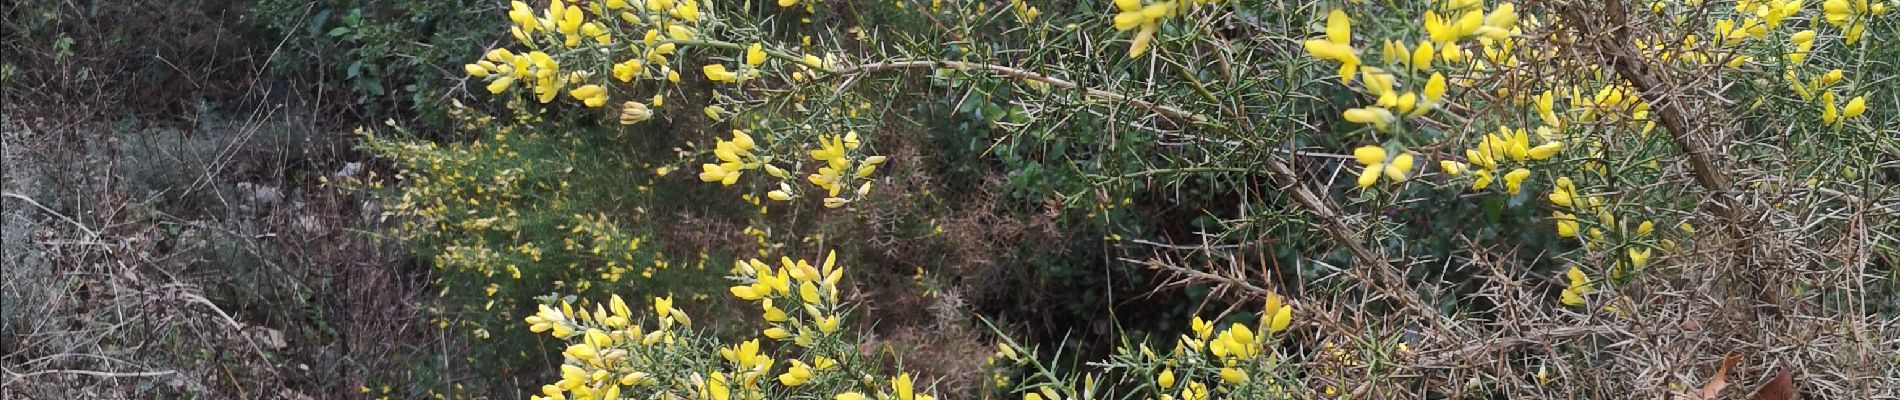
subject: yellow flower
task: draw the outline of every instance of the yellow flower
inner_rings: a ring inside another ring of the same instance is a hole
[[[1210,400],[1209,391],[1205,384],[1195,381],[1189,381],[1186,386],[1182,394],[1181,400]]]
[[[767,54],[763,49],[762,44],[758,43],[753,43],[747,50],[745,58],[745,63],[752,66],[759,66],[765,62]]]
[[[1451,21],[1439,15],[1435,12],[1428,9],[1422,17],[1424,26],[1429,39],[1433,42],[1443,44],[1454,42],[1461,36],[1456,27]]]
[[[1338,72],[1342,82],[1350,82],[1353,75],[1358,69],[1360,62],[1351,44],[1351,37],[1350,18],[1340,9],[1334,9],[1328,15],[1326,25],[1326,39],[1310,39],[1305,41],[1304,45],[1308,52],[1316,58],[1336,61],[1341,63]]]
[[[1549,91],[1545,91],[1536,97],[1534,102],[1540,118],[1545,124],[1554,126],[1561,125],[1561,121],[1559,121],[1554,109],[1555,103],[1555,95]]]
[[[1212,333],[1213,329],[1213,325],[1209,322],[1202,319],[1198,316],[1195,316],[1190,322],[1190,326],[1196,337],[1202,340],[1208,339]]]
[[[891,386],[896,395],[896,399],[901,400],[915,400],[912,384],[912,380],[909,374],[907,373],[901,373],[896,377],[892,379]]]
[[[1506,174],[1504,178],[1508,194],[1516,195],[1520,192],[1523,181],[1531,175],[1530,170],[1523,168],[1517,168]]]
[[[1396,116],[1390,111],[1382,107],[1372,106],[1374,107],[1355,108],[1346,110],[1343,114],[1344,119],[1350,122],[1373,125],[1376,129],[1385,130],[1391,122],[1396,121]]]
[[[1555,183],[1555,187],[1548,197],[1552,204],[1562,207],[1572,207],[1576,196],[1577,196],[1575,186],[1571,179],[1567,177],[1559,177]]]
[[[857,392],[847,392],[838,394],[834,398],[834,400],[867,400],[867,396]],[[781,5],[785,0],[781,0]]]
[[[840,325],[840,321],[837,316],[833,315],[818,320],[818,325],[820,332],[827,334],[835,333],[838,329]]]
[[[1842,119],[1849,118],[1853,118],[1861,116],[1866,111],[1866,101],[1864,97],[1860,96],[1856,96],[1848,101],[1848,103],[1843,107],[1841,115]]]
[[[1557,299],[1564,301],[1564,305],[1571,305],[1571,307],[1577,307],[1577,305],[1585,305],[1585,300],[1583,300],[1583,294],[1579,294],[1575,288],[1564,288],[1564,294],[1562,294],[1562,298]]]
[[[673,309],[672,304],[673,300],[671,296],[665,297],[654,297],[654,302],[653,307],[657,316],[665,316],[670,315]]]
[[[1627,251],[1631,264],[1636,268],[1642,268],[1647,265],[1647,263],[1651,255],[1651,249],[1647,248],[1631,248]]]
[[[1163,389],[1169,389],[1173,387],[1176,379],[1172,369],[1165,369],[1159,373],[1156,379],[1156,383]]]
[[[1113,19],[1114,26],[1119,31],[1125,31],[1137,28],[1141,28],[1132,41],[1129,53],[1129,58],[1136,58],[1146,53],[1151,46],[1154,35],[1158,29],[1160,19],[1168,15],[1173,8],[1173,3],[1159,2],[1142,6],[1139,0],[1116,0],[1118,12]]]
[[[1384,149],[1375,145],[1367,145],[1356,149],[1354,153],[1356,160],[1364,166],[1357,181],[1358,185],[1363,188],[1369,187],[1376,183],[1381,174],[1395,182],[1403,182],[1413,165],[1413,156],[1409,153],[1403,153],[1388,160]]]
[[[1472,190],[1482,190],[1488,187],[1495,179],[1492,170],[1488,169],[1478,169],[1473,174],[1475,178],[1472,185]]]
[[[604,88],[598,85],[586,85],[581,87],[570,90],[569,94],[577,100],[582,100],[587,107],[601,107],[607,102],[607,96]]]
[[[1355,65],[1359,63],[1355,50],[1349,45],[1317,39],[1312,39],[1303,42],[1305,47],[1309,54],[1316,58],[1320,59],[1331,60]]]
[[[1530,148],[1526,151],[1526,155],[1531,159],[1536,160],[1540,160],[1547,159],[1554,156],[1564,148],[1564,144],[1559,141],[1554,141]]]
[[[1292,315],[1293,309],[1291,305],[1281,304],[1280,298],[1276,295],[1269,293],[1266,309],[1267,327],[1268,332],[1277,333],[1283,332],[1289,328],[1292,320]]]
[[[1351,21],[1348,15],[1346,15],[1343,9],[1335,8],[1328,14],[1325,31],[1327,40],[1334,43],[1350,46],[1351,28]]]
[[[775,327],[766,329],[762,333],[767,337],[776,340],[783,340],[792,336],[790,332],[782,328]]]
[[[1553,211],[1553,217],[1556,221],[1557,234],[1561,237],[1576,237],[1580,227],[1575,215],[1559,211]]]
[[[726,375],[722,372],[714,372],[707,380],[703,393],[707,394],[707,397],[714,400],[729,400],[731,395],[730,390],[726,383],[727,379]]]
[[[789,187],[782,183],[781,184],[781,189],[769,191],[767,195],[770,199],[777,201],[789,201],[792,197],[789,191]]]
[[[790,360],[791,365],[786,372],[778,376],[778,380],[786,386],[799,386],[809,381],[813,374],[812,368],[799,360]]]
[[[1417,48],[1413,50],[1410,56],[1407,60],[1409,65],[1415,70],[1420,71],[1430,71],[1433,58],[1435,52],[1430,41],[1421,41]]]
[[[1484,25],[1507,32],[1512,28],[1516,26],[1519,16],[1512,3],[1502,3],[1493,12],[1485,17],[1483,21]]]
[[[1423,94],[1426,100],[1432,103],[1438,102],[1443,96],[1447,90],[1446,78],[1440,73],[1434,72],[1428,80],[1424,87]]]
[[[629,82],[642,71],[643,60],[638,59],[630,59],[621,63],[614,64],[612,67],[612,76],[617,80],[624,82]]]
[[[1822,75],[1821,80],[1822,84],[1832,84],[1841,81],[1844,77],[1844,71],[1840,69],[1833,69]]]
[[[1468,170],[1468,166],[1465,164],[1460,162],[1449,160],[1440,160],[1440,169],[1448,175],[1455,176],[1461,176]]]
[[[1247,382],[1249,378],[1244,372],[1232,367],[1227,367],[1220,370],[1219,374],[1224,382],[1231,385],[1235,385]]]
[[[734,296],[747,301],[756,301],[761,299],[766,295],[751,284],[743,284],[730,287],[729,290]]]
[[[1813,41],[1816,35],[1815,30],[1805,30],[1791,35],[1790,41],[1796,46],[1796,50],[1789,53],[1787,56],[1791,63],[1800,64],[1805,60],[1813,45]]]
[[[1152,45],[1153,38],[1158,28],[1155,24],[1150,23],[1143,25],[1141,31],[1138,32],[1132,41],[1129,53],[1129,58],[1137,58],[1146,53]]]
[[[739,74],[730,71],[722,64],[707,64],[702,69],[707,78],[716,82],[722,82],[735,83],[739,82],[740,78]]]

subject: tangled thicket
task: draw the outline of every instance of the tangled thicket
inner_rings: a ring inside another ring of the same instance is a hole
[[[467,142],[448,145],[371,136],[372,147],[404,168],[394,211],[410,239],[434,245],[445,298],[484,298],[441,311],[443,323],[468,323],[484,335],[522,334],[507,317],[539,302],[527,327],[565,341],[561,379],[543,389],[548,398],[611,398],[649,392],[721,400],[811,393],[826,398],[923,398],[908,374],[880,371],[837,321],[848,313],[833,263],[736,261],[729,295],[763,308],[767,339],[727,345],[693,330],[686,316],[658,295],[650,332],[618,297],[597,303],[539,295],[551,290],[593,296],[637,273],[651,279],[667,258],[640,246],[647,234],[668,228],[644,209],[679,194],[653,188],[681,168],[732,197],[760,257],[827,246],[803,226],[870,216],[879,197],[905,198],[880,166],[927,161],[889,157],[881,146],[916,121],[903,111],[942,101],[978,123],[967,130],[1007,171],[1015,195],[1044,201],[1052,214],[1075,212],[1104,236],[1118,266],[1151,274],[1156,288],[1200,287],[1229,307],[1227,330],[1195,316],[1186,334],[1130,337],[1107,359],[1060,371],[1029,347],[1005,337],[993,359],[992,389],[1025,398],[1367,398],[1517,395],[1612,397],[1688,394],[1728,379],[1716,366],[1729,353],[1746,355],[1734,379],[1752,383],[1791,370],[1802,392],[1825,398],[1893,397],[1900,382],[1894,276],[1900,145],[1896,127],[1891,5],[1867,0],[1657,1],[1400,2],[1142,1],[1072,4],[949,2],[718,4],[693,0],[511,2],[509,43],[473,57],[465,72],[508,110],[493,116],[465,110]],[[651,125],[707,127],[669,150],[591,158],[522,143],[563,141],[568,149],[651,145]],[[1222,199],[1199,211],[1189,240],[1141,220],[1134,198],[1172,204]],[[712,276],[704,252],[688,276]]]

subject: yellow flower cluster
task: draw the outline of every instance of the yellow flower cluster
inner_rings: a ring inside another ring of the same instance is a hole
[[[1218,2],[1218,0],[1176,0],[1143,2],[1143,0],[1114,0],[1117,12],[1113,19],[1113,25],[1119,31],[1138,30],[1133,39],[1128,53],[1130,58],[1137,58],[1148,52],[1164,18],[1176,16],[1191,10],[1198,5]],[[1024,20],[1034,19],[1032,14]],[[1025,11],[1019,11],[1020,16]]]
[[[1040,9],[1030,5],[1024,0],[1010,0],[1010,7],[1014,15],[1021,21],[1025,23],[1032,22],[1041,15]]]
[[[1889,9],[1887,4],[1868,0],[1825,0],[1822,5],[1824,13],[1824,20],[1829,24],[1843,30],[1845,44],[1854,45],[1862,38],[1866,31],[1870,20],[1877,16],[1883,16],[1887,14]],[[1798,11],[1800,7],[1799,0],[1783,0],[1794,3],[1793,8]],[[1764,3],[1760,0],[1742,3]],[[1738,9],[1743,7],[1738,3]]]
[[[1564,304],[1570,306],[1580,306],[1586,303],[1584,296],[1594,291],[1587,276],[1579,267],[1573,266],[1565,273],[1569,285],[1562,292],[1560,296],[1560,301]]]
[[[839,330],[839,302],[837,282],[842,278],[842,269],[836,265],[836,252],[828,253],[821,267],[815,267],[806,261],[782,257],[778,269],[756,259],[737,262],[734,268],[735,278],[741,283],[730,288],[731,294],[740,299],[757,303],[762,309],[763,318],[769,325],[761,334],[774,340],[789,340],[800,346],[811,347],[820,339]],[[786,308],[803,312],[801,317],[794,317]]]
[[[736,72],[728,70],[724,64],[710,64],[703,66],[702,70],[708,79],[714,82],[735,83],[740,83],[757,77],[760,73],[757,68],[761,66],[766,62],[768,54],[763,48],[763,44],[755,43],[747,47],[741,68]]]
[[[1115,375],[1124,382],[1098,381],[1102,376],[1086,375],[1080,380],[1064,379],[1044,373],[1031,373],[1026,381],[1014,386],[1024,400],[1060,400],[1101,398],[1102,391],[1137,386],[1150,394],[1142,397],[1166,400],[1209,400],[1217,398],[1287,398],[1294,393],[1285,386],[1292,381],[1280,374],[1280,368],[1288,364],[1268,349],[1294,323],[1293,307],[1277,295],[1268,293],[1257,325],[1234,323],[1218,331],[1215,323],[1196,317],[1189,323],[1189,332],[1181,335],[1175,348],[1165,353],[1157,353],[1146,343],[1122,346],[1106,360],[1095,364],[1109,368],[1144,372],[1137,374]],[[1028,364],[1036,371],[1047,371],[1047,367],[1031,350],[1018,347],[1014,341],[999,342],[989,362],[994,367]],[[1010,387],[1010,377],[999,371],[993,378],[998,387]],[[1010,361],[1008,365],[998,365],[1004,360]]]
[[[1367,145],[1356,149],[1354,153],[1356,160],[1364,166],[1357,180],[1358,186],[1362,188],[1370,187],[1377,182],[1378,178],[1382,175],[1394,182],[1403,182],[1413,166],[1414,156],[1410,153],[1402,153],[1388,160],[1386,151],[1379,146]]]
[[[702,36],[707,27],[721,24],[700,0],[548,0],[546,8],[533,6],[523,0],[510,3],[511,32],[525,50],[493,49],[482,59],[464,66],[470,75],[487,80],[490,91],[499,94],[517,86],[527,87],[539,103],[551,103],[563,93],[589,108],[617,104],[617,122],[629,126],[653,119],[664,104],[665,97],[656,93],[648,100],[615,100],[635,79],[660,78],[662,85],[681,82],[680,72],[672,69],[681,47],[693,46],[742,51],[735,68],[725,63],[703,64],[699,69],[709,81],[738,84],[763,76],[771,59],[787,60],[791,81],[804,81],[818,73],[835,73],[841,61],[837,55],[800,55],[773,48],[770,43],[736,44]],[[778,180],[778,187],[762,197],[787,202],[798,194],[792,171],[799,169],[787,149],[767,148],[770,144],[757,142],[743,130],[734,130],[732,138],[719,140],[712,151],[718,162],[701,164],[700,180],[736,185],[746,170],[761,169]],[[872,187],[867,178],[886,158],[859,154],[858,134],[854,131],[843,135],[817,135],[817,149],[808,151],[823,165],[807,179],[827,193],[823,205],[836,208],[867,195]],[[737,97],[717,94],[713,104],[704,106],[706,116],[717,122],[731,121],[737,128],[766,129],[766,117],[750,113],[753,104],[740,92]],[[805,136],[783,131],[770,137],[804,140]],[[1032,19],[1035,10],[1023,3],[1017,11]],[[791,166],[772,165],[773,161],[793,161]],[[801,125],[792,131],[811,131],[810,125]],[[841,195],[854,188],[856,196]]]
[[[1821,122],[1825,125],[1839,129],[1846,120],[1862,116],[1866,110],[1866,99],[1862,96],[1856,96],[1843,105],[1837,107],[1838,101],[1834,91],[1825,91],[1818,100],[1822,105]]]
[[[1616,279],[1651,264],[1657,251],[1672,251],[1676,242],[1655,232],[1654,223],[1639,218],[1620,220],[1612,204],[1647,197],[1630,189],[1668,172],[1654,152],[1675,144],[1650,137],[1661,121],[1637,82],[1601,60],[1577,60],[1556,51],[1565,47],[1551,43],[1586,43],[1561,19],[1551,19],[1548,27],[1535,15],[1520,15],[1509,2],[1487,7],[1482,0],[1436,0],[1423,11],[1420,38],[1399,39],[1405,33],[1389,34],[1379,50],[1383,64],[1373,67],[1355,45],[1353,22],[1345,9],[1331,10],[1324,18],[1324,32],[1303,42],[1310,57],[1337,63],[1339,77],[1372,103],[1344,110],[1342,120],[1371,127],[1375,135],[1397,135],[1392,144],[1470,135],[1462,155],[1435,160],[1448,176],[1469,177],[1472,190],[1485,190],[1501,181],[1503,193],[1522,195],[1535,172],[1556,177],[1548,193],[1558,235],[1581,240],[1587,257],[1606,261],[1608,277]],[[1770,90],[1785,84],[1790,95],[1801,100],[1806,126],[1841,130],[1868,116],[1873,96],[1848,72],[1833,65],[1853,58],[1822,54],[1852,47],[1887,9],[1877,1],[1829,0],[1818,11],[1799,0],[1741,0],[1731,13],[1718,7],[1703,25],[1688,25],[1687,13],[1669,13],[1676,2],[1658,2],[1651,8],[1686,31],[1676,34],[1637,34],[1629,43],[1648,63],[1681,65],[1692,70],[1739,74],[1784,70],[1782,80],[1750,78],[1749,83],[1770,83]],[[1359,187],[1407,180],[1416,154],[1389,144],[1355,148]],[[1448,85],[1482,96],[1441,118],[1414,118],[1442,109]],[[1580,267],[1567,272],[1570,282],[1561,300],[1574,306],[1595,289]],[[1614,187],[1589,196],[1581,192],[1580,178]],[[1528,111],[1490,115],[1493,100]],[[1749,113],[1780,97],[1770,92],[1743,109]],[[1553,78],[1530,75],[1554,69],[1565,75]],[[1463,130],[1462,126],[1496,126],[1495,131]],[[1482,57],[1472,57],[1467,47],[1482,50]],[[1420,129],[1405,131],[1415,121]]]
[[[1239,385],[1249,383],[1252,379],[1248,371],[1250,366],[1256,366],[1259,358],[1265,354],[1265,345],[1271,336],[1257,334],[1255,329],[1239,323],[1230,324],[1227,329],[1215,334],[1213,324],[1196,316],[1190,323],[1191,335],[1184,334],[1180,340],[1181,348],[1195,352],[1205,351],[1212,362],[1222,383],[1226,385]],[[1292,323],[1292,307],[1284,302],[1278,295],[1269,293],[1257,329],[1262,332],[1276,334],[1286,331]],[[1179,394],[1180,398],[1206,398],[1206,388],[1191,380],[1185,389]],[[1172,370],[1165,370],[1162,376],[1157,377],[1158,383],[1171,383],[1173,376]]]
[[[860,150],[863,144],[855,130],[841,135],[818,135],[816,148],[808,151],[809,156],[820,164],[815,172],[805,176],[805,180],[825,194],[823,204],[829,208],[837,208],[868,196],[873,186],[870,176],[889,158],[863,154]],[[795,186],[792,171],[800,168],[801,162],[788,169],[775,164],[779,159],[772,156],[754,153],[761,145],[743,130],[734,130],[732,140],[720,140],[715,146],[714,153],[721,163],[702,164],[699,178],[703,181],[734,185],[744,171],[762,169],[777,182],[776,188],[767,192],[764,197],[774,201],[789,201],[799,196],[801,186]],[[746,193],[747,200],[757,204],[756,198]],[[846,188],[856,188],[846,197]]]
[[[635,321],[633,311],[621,297],[614,295],[605,307],[596,304],[594,311],[576,310],[572,304],[563,301],[558,308],[543,303],[535,315],[524,318],[533,333],[546,333],[558,339],[569,339],[572,343],[561,353],[568,362],[562,366],[559,381],[542,386],[540,395],[530,396],[534,400],[551,399],[619,399],[623,390],[652,387],[660,383],[654,377],[662,372],[637,368],[634,360],[644,356],[646,352],[674,346],[683,342],[680,336],[689,335],[691,321],[684,312],[672,307],[672,298],[655,298],[653,308],[659,327],[649,332]]]
[[[1546,142],[1535,146],[1531,145],[1529,132],[1521,128],[1513,130],[1507,127],[1500,127],[1498,133],[1485,135],[1476,148],[1466,150],[1465,154],[1469,164],[1448,160],[1440,162],[1441,168],[1455,177],[1468,171],[1475,177],[1471,188],[1482,191],[1493,182],[1504,161],[1522,162],[1549,159],[1563,150],[1563,142],[1556,140],[1546,127],[1539,127],[1539,136]],[[1523,183],[1532,174],[1528,168],[1519,167],[1502,174],[1507,193],[1514,195],[1520,193]]]
[[[1381,131],[1391,129],[1400,116],[1414,117],[1424,115],[1441,102],[1448,89],[1447,77],[1435,69],[1435,60],[1442,60],[1449,64],[1469,60],[1468,52],[1460,46],[1459,40],[1478,35],[1490,54],[1504,54],[1495,49],[1494,42],[1509,40],[1512,34],[1519,31],[1517,14],[1513,5],[1506,2],[1487,14],[1479,1],[1454,0],[1446,2],[1436,10],[1426,10],[1422,18],[1426,35],[1414,48],[1393,40],[1384,40],[1381,55],[1386,66],[1428,77],[1417,91],[1398,91],[1399,79],[1385,68],[1365,66],[1352,42],[1352,21],[1343,9],[1334,9],[1325,17],[1325,37],[1305,40],[1303,44],[1308,54],[1315,58],[1339,63],[1338,73],[1341,81],[1349,83],[1357,76],[1365,92],[1376,100],[1373,105],[1346,110],[1342,117],[1348,121],[1372,126]],[[1439,16],[1437,10],[1459,16],[1455,19]]]
[[[533,400],[651,398],[718,400],[781,398],[827,398],[839,400],[935,400],[932,395],[918,391],[910,374],[901,372],[887,381],[877,380],[852,358],[836,356],[857,354],[837,335],[841,310],[836,286],[845,271],[836,265],[835,251],[821,267],[786,258],[780,268],[771,268],[756,260],[739,262],[735,269],[743,283],[730,289],[740,299],[763,303],[772,326],[764,334],[776,340],[791,339],[798,347],[770,347],[757,338],[723,346],[691,330],[692,320],[673,304],[672,297],[656,297],[646,317],[657,325],[650,329],[636,320],[635,311],[618,295],[590,311],[567,302],[541,305],[536,313],[523,319],[531,331],[566,341],[559,380],[541,387]],[[771,306],[775,299],[805,312],[806,318],[790,319],[784,310]],[[808,360],[771,352],[803,348]]]
[[[527,87],[539,103],[549,103],[564,93],[588,108],[607,106],[612,95],[607,77],[623,82],[655,74],[677,83],[680,75],[670,67],[668,56],[677,51],[677,42],[696,40],[699,22],[709,17],[698,0],[550,0],[545,8],[537,8],[519,0],[510,2],[511,35],[527,50],[520,55],[505,48],[492,49],[480,60],[464,66],[470,76],[488,81],[486,87],[491,93],[500,94],[517,85]],[[655,95],[651,105],[631,100],[621,103],[619,121],[623,124],[634,124],[652,118],[654,108],[660,107],[662,97]],[[622,60],[604,65],[594,63],[602,56]],[[642,30],[646,33],[640,40],[620,40]],[[563,69],[564,61],[583,66]]]
[[[698,177],[704,182],[717,182],[729,186],[737,183],[742,173],[747,170],[757,169],[766,164],[767,160],[751,152],[756,148],[757,144],[749,134],[742,130],[732,130],[732,140],[719,139],[715,145],[714,154],[721,162],[717,164],[702,164],[702,171]]]
[[[861,146],[861,142],[856,131],[850,131],[841,137],[836,135],[821,135],[818,139],[820,143],[817,149],[809,151],[811,158],[822,163],[817,172],[807,176],[807,181],[825,192],[827,196],[824,200],[825,206],[831,208],[841,207],[854,200],[839,197],[845,187],[858,180],[865,180],[856,189],[854,199],[860,199],[868,195],[872,187],[872,182],[867,179],[875,172],[876,168],[888,159],[884,156],[865,156],[856,152]],[[782,201],[790,199],[789,185],[781,185],[781,189],[767,194],[773,199]]]
[[[480,61],[465,65],[466,72],[473,77],[485,79],[489,82],[485,88],[492,93],[499,94],[511,88],[518,82],[529,89],[540,103],[548,103],[557,98],[560,91],[568,82],[581,80],[582,76],[577,72],[564,75],[559,62],[546,53],[537,50],[522,54],[516,54],[504,48],[490,50]]]

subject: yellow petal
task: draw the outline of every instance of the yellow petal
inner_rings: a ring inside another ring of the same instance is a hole
[[[1401,182],[1405,180],[1408,173],[1413,166],[1414,157],[1409,153],[1402,153],[1395,157],[1388,163],[1384,169],[1384,173],[1386,177],[1396,182]]]
[[[1348,121],[1363,124],[1371,124],[1378,128],[1383,129],[1394,117],[1392,113],[1384,108],[1374,107],[1348,109],[1342,116]]]
[[[1566,276],[1569,280],[1571,286],[1576,287],[1585,286],[1588,282],[1588,277],[1578,266],[1573,266],[1566,272]]]
[[[1514,195],[1520,192],[1522,182],[1532,174],[1528,169],[1522,168],[1518,168],[1508,173],[1504,176],[1507,192]]]
[[[1459,176],[1464,174],[1467,168],[1465,164],[1456,161],[1446,160],[1441,160],[1440,165],[1441,169],[1447,174],[1453,176]]]
[[[762,44],[754,43],[748,49],[746,53],[745,62],[749,65],[757,66],[762,64],[765,61],[767,54],[763,49]]]
[[[1129,58],[1137,58],[1147,52],[1151,45],[1157,26],[1151,22],[1143,25],[1142,30],[1138,32],[1131,45],[1129,52]]]
[[[1844,118],[1853,118],[1862,115],[1866,109],[1866,100],[1862,96],[1856,96],[1847,103],[1840,114]]]
[[[1552,142],[1534,147],[1527,151],[1529,158],[1539,160],[1547,159],[1559,153],[1564,147],[1563,142]]]
[[[1553,217],[1556,221],[1557,234],[1562,237],[1576,237],[1579,231],[1579,225],[1574,215],[1561,212],[1553,212]]]
[[[1356,183],[1362,188],[1367,188],[1375,184],[1384,166],[1376,164],[1367,166],[1361,171]]]
[[[1560,298],[1563,304],[1570,306],[1581,306],[1587,303],[1576,290],[1570,289],[1566,289],[1561,294]]]
[[[1492,13],[1484,18],[1484,24],[1489,26],[1508,30],[1516,25],[1518,16],[1512,3],[1505,3],[1499,5]]]
[[[1274,313],[1269,323],[1268,331],[1276,333],[1283,332],[1289,328],[1292,317],[1292,307],[1287,305],[1283,305]]]
[[[1431,70],[1431,64],[1435,52],[1430,41],[1422,41],[1412,53],[1409,62],[1414,70],[1425,71]]]
[[[1411,114],[1419,104],[1417,95],[1411,92],[1406,92],[1395,96],[1393,107],[1399,114],[1413,115]],[[1388,94],[1393,93],[1388,91]]]
[[[1356,159],[1361,165],[1370,166],[1385,162],[1387,155],[1382,147],[1375,145],[1365,145],[1354,150],[1354,155]]]
[[[1353,50],[1350,46],[1317,39],[1312,39],[1304,42],[1305,49],[1314,57],[1320,59],[1339,61],[1343,63],[1349,60],[1356,60]]]
[[[1343,10],[1335,8],[1328,14],[1326,32],[1328,41],[1339,44],[1345,45],[1349,45],[1351,36],[1350,19]]]
[[[1117,13],[1113,18],[1114,27],[1119,31],[1124,31],[1132,29],[1141,25],[1147,21],[1139,11],[1133,10]]]
[[[1434,72],[1424,87],[1423,94],[1426,100],[1433,103],[1438,102],[1443,96],[1447,90],[1445,77],[1441,74]]]

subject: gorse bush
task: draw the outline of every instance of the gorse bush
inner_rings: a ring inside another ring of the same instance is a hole
[[[372,146],[404,166],[404,233],[445,239],[435,260],[457,293],[530,293],[586,290],[664,262],[640,252],[640,225],[617,225],[569,198],[575,192],[644,204],[666,201],[641,184],[631,193],[568,184],[614,167],[662,176],[682,166],[738,205],[763,257],[821,242],[800,225],[869,216],[874,201],[902,186],[879,171],[892,163],[893,131],[916,119],[903,109],[961,114],[955,140],[1001,160],[1013,196],[1045,204],[1049,213],[1078,212],[1089,229],[1100,229],[1116,268],[1168,287],[1194,286],[1235,307],[1263,310],[1234,316],[1225,329],[1196,315],[1178,340],[1167,334],[1125,339],[1108,359],[1070,371],[1006,338],[995,357],[994,388],[1026,399],[1395,397],[1429,392],[1456,396],[1544,392],[1597,394],[1684,391],[1706,378],[1676,366],[1628,361],[1594,369],[1636,343],[1692,343],[1691,335],[1634,328],[1647,319],[1707,318],[1726,303],[1675,300],[1678,290],[1712,290],[1718,298],[1744,292],[1807,316],[1846,319],[1892,333],[1857,297],[1891,295],[1873,266],[1892,262],[1897,152],[1892,96],[1889,4],[1859,0],[1800,1],[1494,2],[1478,0],[1325,3],[1117,0],[1108,5],[958,2],[716,4],[691,0],[512,2],[506,11],[512,43],[472,56],[464,71],[515,113],[507,125],[476,117],[481,140],[452,146],[380,141]],[[560,380],[542,389],[548,398],[926,398],[908,374],[874,367],[839,320],[846,312],[833,255],[818,268],[797,260],[735,262],[729,294],[763,309],[765,340],[722,341],[692,329],[684,313],[658,298],[648,329],[618,296],[601,305],[547,297],[527,325],[567,343]],[[575,133],[517,134],[591,121],[627,129],[684,123],[707,125],[712,144],[684,143],[666,160],[581,164],[552,153],[517,166],[519,141],[563,141],[600,148],[661,138]],[[1187,228],[1139,216],[1176,206],[1195,207]],[[1819,350],[1791,356],[1810,368],[1860,363]],[[1892,390],[1821,386],[1824,395],[1866,397]],[[1796,339],[1741,333],[1730,345],[1750,346]],[[1857,379],[1898,380],[1891,361]],[[1867,338],[1829,334],[1841,346],[1865,345]],[[525,226],[553,226],[552,235],[524,234]],[[1763,320],[1723,320],[1728,329]]]
[[[689,298],[703,298],[717,291],[692,289],[719,278],[699,272],[684,274],[669,271],[704,268],[711,261],[705,253],[671,256],[654,242],[649,212],[664,213],[664,209],[616,207],[624,202],[643,202],[668,188],[655,184],[651,166],[629,154],[587,152],[625,138],[613,132],[596,129],[546,130],[506,119],[494,119],[460,108],[462,127],[481,136],[447,145],[415,139],[407,130],[385,135],[363,132],[367,149],[395,165],[402,173],[390,178],[373,173],[345,178],[340,184],[384,195],[382,222],[403,242],[415,246],[418,256],[433,268],[434,299],[425,303],[430,325],[465,333],[473,343],[454,365],[416,365],[417,373],[444,370],[498,370],[505,374],[517,373],[514,366],[538,359],[545,342],[534,339],[513,315],[534,310],[540,298],[556,295],[603,295],[637,287]],[[451,388],[420,380],[408,393],[452,393]],[[641,181],[629,182],[624,176],[583,173],[583,171],[647,171]]]
[[[567,303],[541,306],[537,313],[524,319],[533,331],[546,333],[567,343],[559,380],[543,386],[534,399],[700,398],[726,400],[794,397],[851,400],[878,399],[925,400],[934,399],[907,372],[880,378],[857,348],[863,340],[840,330],[842,307],[838,284],[845,275],[832,252],[820,266],[784,257],[777,268],[756,259],[737,262],[731,295],[758,304],[769,327],[760,332],[764,337],[726,345],[693,330],[691,317],[673,306],[672,297],[653,298],[651,312],[637,315],[619,295],[591,308]],[[1032,371],[1020,382],[1027,399],[1092,398],[1116,387],[1141,387],[1140,391],[1166,398],[1205,399],[1212,395],[1258,397],[1291,395],[1292,378],[1271,375],[1282,358],[1267,355],[1276,335],[1291,326],[1292,308],[1271,295],[1267,300],[1266,316],[1255,329],[1237,322],[1216,333],[1215,325],[1195,317],[1190,334],[1182,335],[1175,351],[1160,355],[1147,347],[1125,348],[1103,365],[1116,372],[1117,381],[1098,381],[1092,376],[1077,388],[1075,378],[1051,370],[1018,343],[1000,342],[990,362],[1006,371],[1020,365]],[[997,373],[998,386],[1010,384],[1009,376]],[[654,320],[651,330],[640,321]]]

